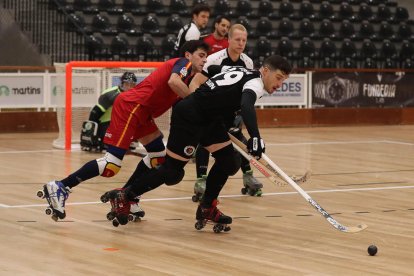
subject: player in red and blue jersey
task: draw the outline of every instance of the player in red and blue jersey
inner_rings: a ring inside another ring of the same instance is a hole
[[[166,153],[162,134],[153,120],[162,115],[175,103],[190,94],[188,85],[195,73],[201,72],[206,60],[209,47],[204,41],[187,41],[181,49],[181,57],[168,60],[163,65],[153,72],[140,83],[133,88],[120,94],[116,99],[114,103],[109,127],[105,135],[104,142],[108,148],[104,157],[87,162],[80,169],[59,181],[51,181],[44,185],[43,192],[53,211],[53,220],[62,219],[66,216],[64,205],[71,189],[84,181],[97,176],[111,177],[117,174],[121,167],[122,160],[128,149],[131,142],[137,140],[143,145],[148,153],[139,163],[131,178],[135,179],[141,174],[157,166],[163,162]],[[131,205],[131,210],[139,207],[137,203]]]

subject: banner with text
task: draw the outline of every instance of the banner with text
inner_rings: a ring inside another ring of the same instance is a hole
[[[45,99],[44,74],[25,74],[23,73],[18,75],[14,74],[0,74],[0,108],[4,108],[37,107],[43,107],[45,103]]]
[[[312,88],[311,107],[405,107],[414,106],[414,73],[399,72],[387,73],[356,72],[352,73],[339,73],[317,72],[312,74]]]

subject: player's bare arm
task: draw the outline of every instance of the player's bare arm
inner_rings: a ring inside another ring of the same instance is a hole
[[[200,86],[207,81],[208,78],[204,75],[201,73],[196,73],[189,86],[189,90],[192,92],[193,92]]]
[[[184,98],[190,94],[191,93],[189,87],[184,83],[179,75],[175,73],[172,73],[169,80],[168,79],[168,84],[170,87],[179,97]]]

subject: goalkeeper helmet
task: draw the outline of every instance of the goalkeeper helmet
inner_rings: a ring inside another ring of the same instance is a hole
[[[134,83],[134,85],[137,81],[137,79],[134,73],[130,72],[125,72],[121,77],[121,83],[127,82],[132,83]]]

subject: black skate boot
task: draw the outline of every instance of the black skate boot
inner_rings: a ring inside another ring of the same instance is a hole
[[[240,190],[243,195],[248,194],[251,196],[261,196],[262,192],[263,184],[258,181],[253,175],[253,171],[251,170],[244,173],[243,174],[243,183],[244,187]]]
[[[124,225],[128,223],[128,216],[130,212],[130,202],[126,198],[124,189],[116,189],[107,192],[101,196],[101,201],[105,203],[110,201],[111,205],[111,211],[107,215],[108,220],[112,221],[113,226],[118,227],[119,224]]]
[[[195,224],[195,228],[200,231],[208,223],[214,223],[213,230],[215,233],[219,233],[223,231],[226,232],[230,231],[232,229],[227,225],[232,223],[232,218],[223,214],[217,207],[218,201],[214,200],[211,205],[211,206],[206,208],[202,206],[202,203],[198,206],[196,214],[196,218],[197,222]]]

